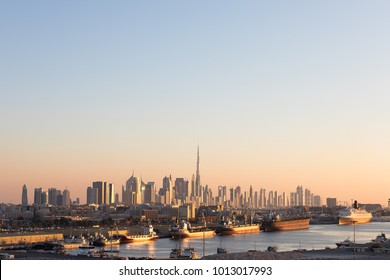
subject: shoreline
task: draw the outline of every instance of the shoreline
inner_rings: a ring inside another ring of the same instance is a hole
[[[227,253],[222,254],[208,255],[199,260],[390,260],[390,255],[389,251],[383,252],[359,251],[354,251],[350,248],[332,248],[334,249],[308,250],[301,250],[278,252],[255,251]],[[7,253],[14,256],[14,260],[110,260],[105,258],[94,258],[63,254],[57,254],[42,252],[14,251],[2,251],[2,253]],[[175,261],[174,259],[164,259],[169,260]],[[135,257],[134,260],[138,260]]]

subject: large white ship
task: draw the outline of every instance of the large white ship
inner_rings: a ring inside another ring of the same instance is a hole
[[[357,201],[355,201],[353,207],[349,208],[339,211],[339,223],[340,225],[351,224],[355,224],[370,223],[372,219],[372,214],[363,209],[358,208],[357,203]]]

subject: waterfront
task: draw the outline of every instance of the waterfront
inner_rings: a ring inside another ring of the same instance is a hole
[[[335,243],[343,240],[349,237],[353,242],[354,234],[354,226],[350,225],[342,225],[333,224],[329,225],[310,225],[309,229],[305,230],[272,232],[262,232],[250,234],[245,234],[222,236],[217,236],[206,238],[190,238],[179,240],[164,238],[142,243],[129,243],[118,246],[113,246],[113,250],[119,250],[120,256],[137,258],[148,257],[162,259],[169,258],[169,254],[171,250],[179,245],[183,247],[191,246],[197,249],[200,256],[203,256],[203,248],[205,248],[205,255],[213,255],[217,253],[217,248],[221,246],[226,248],[230,253],[239,252],[246,252],[250,250],[254,250],[265,251],[268,246],[277,246],[279,252],[290,251],[302,249],[311,250],[313,249],[318,250],[325,249],[326,247],[335,248]],[[386,222],[372,222],[374,223],[355,225],[355,233],[356,243],[365,243],[369,242],[379,234],[383,233],[390,237],[390,223]],[[69,252],[76,255],[80,249]],[[104,250],[111,250],[110,245]]]

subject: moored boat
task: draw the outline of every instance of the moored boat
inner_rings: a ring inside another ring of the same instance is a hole
[[[339,211],[339,215],[338,216],[339,220],[338,224],[341,225],[361,224],[366,223],[370,223],[372,220],[372,214],[368,212],[364,209],[358,207],[357,201],[355,201],[353,207],[347,208],[343,210]]]
[[[201,227],[192,227],[190,223],[183,220],[180,224],[176,224],[170,228],[170,229],[169,233],[171,237],[175,239],[186,238],[195,238],[212,237],[216,234],[214,229],[210,229],[205,226]]]
[[[336,245],[339,248],[349,247],[349,246],[353,245],[353,243],[349,238],[348,236],[348,238],[341,242],[337,242]]]
[[[264,220],[263,220],[261,229],[267,232],[272,231],[280,231],[297,230],[308,229],[309,225],[310,219],[306,217],[289,217],[283,218],[282,219],[280,215],[274,215],[276,216],[271,215],[270,217]]]
[[[183,249],[179,248],[175,248],[171,250],[170,257],[170,259],[199,259],[199,257],[197,249],[189,246]]]
[[[260,224],[239,224],[235,223],[235,221],[231,222],[229,219],[229,221],[225,221],[218,225],[216,229],[216,233],[219,235],[229,235],[238,234],[255,233],[260,231]]]
[[[139,234],[128,235],[122,234],[114,234],[113,237],[119,239],[121,244],[122,243],[126,243],[141,242],[152,240],[158,238],[158,236],[154,230],[153,226],[151,224],[146,226],[142,227],[142,232]]]
[[[93,245],[98,247],[107,246],[120,245],[120,240],[116,238],[106,238],[106,237],[102,235],[98,235],[93,242]]]

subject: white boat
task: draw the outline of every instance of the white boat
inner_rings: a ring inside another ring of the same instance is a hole
[[[356,224],[370,223],[372,220],[372,214],[368,212],[364,209],[358,208],[357,203],[355,200],[353,208],[347,208],[343,210],[339,211],[339,217],[338,215],[339,221],[339,225]]]
[[[158,236],[154,230],[153,226],[150,224],[148,225],[147,225],[142,228],[142,232],[139,234],[128,235],[124,234],[114,234],[114,238],[120,239],[120,243],[124,243],[143,242],[153,240],[158,238]]]
[[[175,225],[171,227],[169,232],[172,238],[176,239],[187,238],[195,238],[212,237],[216,235],[215,230],[213,229],[208,228],[205,226],[196,227],[192,227],[190,223],[182,220],[180,224],[175,224]]]
[[[372,240],[372,242],[377,243],[385,243],[390,242],[390,238],[389,240],[384,233],[381,233],[381,234],[376,237],[376,238]]]

